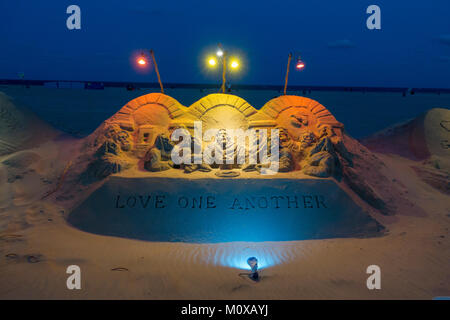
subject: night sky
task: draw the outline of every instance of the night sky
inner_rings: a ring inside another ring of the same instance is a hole
[[[175,83],[219,83],[220,72],[207,70],[205,66],[206,53],[215,51],[217,42],[221,42],[230,53],[240,57],[243,68],[231,76],[231,83],[254,84],[283,84],[288,52],[300,53],[307,66],[303,72],[292,71],[289,84],[306,85],[432,87],[450,88],[450,0],[342,1],[269,1],[265,0],[253,1],[112,1],[86,0],[30,1],[0,1],[0,78],[17,79],[19,72],[24,72],[27,79],[93,80],[116,81],[156,81],[155,72],[136,72],[130,58],[144,48],[154,48],[163,81]],[[71,3],[81,7],[81,30],[68,30],[66,26],[66,9]],[[371,3],[381,7],[381,30],[368,30],[366,26],[366,9]]]

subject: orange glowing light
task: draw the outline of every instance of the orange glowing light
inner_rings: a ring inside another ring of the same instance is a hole
[[[143,66],[147,64],[147,61],[142,57],[138,59],[137,62],[139,65]]]
[[[296,68],[300,70],[302,70],[305,66],[306,65],[302,62],[298,62],[300,63],[297,63]]]

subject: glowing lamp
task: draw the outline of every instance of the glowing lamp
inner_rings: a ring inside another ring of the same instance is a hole
[[[223,56],[223,52],[220,48],[216,53],[218,57],[222,57]]]
[[[216,59],[214,58],[209,58],[208,61],[208,65],[211,67],[215,67],[217,63]]]
[[[299,70],[303,70],[305,66],[305,63],[300,59],[297,60],[296,69]]]
[[[236,69],[240,66],[239,65],[238,61],[234,60],[230,63],[232,64],[230,65],[232,69]]]
[[[138,58],[137,63],[139,64],[137,65],[144,66],[148,63],[147,62],[146,59],[142,56],[143,57]]]

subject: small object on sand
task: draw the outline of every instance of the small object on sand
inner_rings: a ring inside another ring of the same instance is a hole
[[[249,278],[254,281],[259,281],[260,277],[259,279],[259,275],[258,272],[254,272],[256,273],[251,273],[249,274]]]
[[[26,258],[28,263],[37,263],[41,261],[40,257],[42,256],[38,255],[27,255]]]
[[[249,278],[254,281],[258,281],[259,279],[259,275],[257,271],[258,267],[258,261],[256,257],[251,257],[247,259],[248,266],[249,265],[251,268],[251,273],[249,274]]]

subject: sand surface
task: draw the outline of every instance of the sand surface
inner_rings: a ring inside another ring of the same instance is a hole
[[[30,110],[2,92],[0,92],[0,156],[8,154],[17,151],[37,146],[59,135],[61,133],[52,128],[46,123],[39,118]]]

